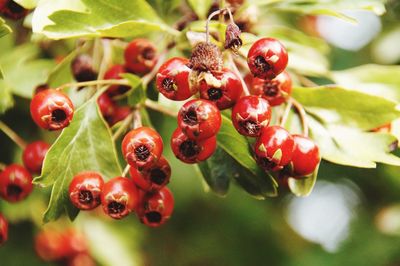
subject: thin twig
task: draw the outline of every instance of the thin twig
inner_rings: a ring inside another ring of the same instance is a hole
[[[308,136],[309,131],[308,126],[308,122],[307,118],[306,113],[302,105],[297,101],[293,98],[291,98],[292,103],[293,105],[296,109],[299,114],[301,121],[303,129],[303,134],[306,136]]]
[[[106,39],[102,39],[101,41],[103,49],[103,56],[101,61],[98,75],[97,79],[101,81],[104,77],[106,70],[107,72],[108,67],[111,62],[112,56],[112,51],[110,43],[110,40]],[[97,86],[97,90],[99,90],[101,85],[99,83]]]
[[[234,61],[231,53],[228,54],[229,60],[233,70],[240,80],[242,84],[243,89],[245,96],[250,95],[250,93],[246,83],[245,82],[241,74]]]
[[[206,23],[206,43],[209,43],[209,24],[212,18],[217,15],[224,11],[224,9],[219,9],[219,10],[212,12],[208,17]]]
[[[130,167],[130,166],[131,165],[127,164],[123,171],[122,176],[122,177],[126,177],[127,173],[128,174]]]
[[[142,127],[142,118],[140,112],[140,106],[134,110],[133,113],[133,128],[137,128]]]
[[[121,79],[112,79],[108,80],[98,80],[83,82],[70,83],[64,84],[56,88],[58,90],[62,90],[69,87],[83,87],[87,86],[106,85],[129,85],[129,83],[127,80]]]
[[[120,126],[117,131],[113,134],[112,138],[114,142],[124,133],[129,126],[134,117],[133,113],[131,113],[123,120]]]
[[[4,132],[8,137],[22,149],[25,149],[26,145],[27,145],[25,141],[15,132],[4,123],[5,122],[0,121],[0,130]]]
[[[285,126],[287,120],[290,113],[290,111],[293,105],[292,100],[293,99],[289,99],[287,102],[285,109],[285,110],[281,119],[280,126],[283,127]]]
[[[146,99],[145,104],[145,106],[151,109],[167,115],[173,117],[177,117],[177,112],[174,111],[164,106],[163,106],[156,102],[149,99]]]

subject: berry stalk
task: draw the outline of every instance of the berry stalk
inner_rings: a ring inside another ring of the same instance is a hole
[[[5,122],[0,121],[0,130],[4,132],[8,137],[22,149],[24,150],[27,144],[21,137],[4,123]]]
[[[174,111],[168,108],[163,106],[156,102],[149,99],[146,99],[145,104],[145,106],[151,109],[167,115],[172,117],[176,117],[177,115],[178,114]]]
[[[307,137],[308,137],[309,132],[307,116],[305,111],[303,107],[298,101],[293,98],[290,98],[291,101],[293,105],[296,109],[300,117],[303,128],[303,135]]]

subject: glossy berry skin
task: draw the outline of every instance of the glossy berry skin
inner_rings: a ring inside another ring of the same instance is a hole
[[[107,122],[111,123],[113,119],[113,117],[116,111],[117,107],[117,106],[107,93],[104,93],[100,95],[97,100],[97,103],[102,114],[102,115]]]
[[[318,165],[320,161],[319,149],[317,145],[310,138],[300,135],[293,135],[294,145],[292,161],[291,161],[294,177],[303,177],[308,175],[314,172]]]
[[[122,142],[122,152],[125,159],[132,167],[136,167],[140,170],[145,169],[150,167],[161,157],[163,149],[163,142],[161,137],[154,129],[147,127],[142,127],[129,131],[125,136]]]
[[[216,81],[212,82],[215,84],[211,84],[205,80],[200,81],[199,85],[200,97],[207,100],[211,101],[221,110],[225,109],[230,108],[234,105],[243,93],[243,89],[242,84],[239,78],[235,73],[228,69],[225,68],[220,71],[214,71],[212,74]],[[215,86],[219,84],[221,86]]]
[[[268,126],[271,118],[271,108],[267,100],[257,96],[251,95],[240,98],[234,107],[233,106],[231,118],[234,126],[239,133],[245,136],[253,137],[257,137],[261,132],[261,128]]]
[[[122,74],[123,74],[127,72],[124,66],[122,65],[117,64],[109,68],[106,72],[104,76],[104,79],[122,79],[121,73]],[[111,85],[106,91],[107,94],[111,97],[124,94],[126,92],[130,89],[130,86],[122,85]]]
[[[163,187],[169,183],[171,175],[171,168],[168,162],[163,155],[156,163],[149,168],[142,171],[140,171],[133,167],[130,168],[130,174],[132,179],[137,186],[141,189],[149,192],[159,190]]]
[[[27,170],[31,172],[32,173],[40,173],[41,171],[42,165],[47,152],[51,146],[47,143],[42,141],[34,141],[36,142],[29,143],[24,150],[22,156],[23,163]]]
[[[272,80],[267,80],[256,78],[253,79],[250,87],[250,91],[252,95],[260,96],[264,98],[268,101],[271,106],[277,106],[285,102],[290,95],[292,90],[292,82],[290,77],[288,73],[284,71]]]
[[[81,210],[91,210],[95,208],[101,204],[101,194],[104,184],[102,176],[96,172],[89,171],[80,173],[74,176],[70,184],[69,189],[69,195],[71,203],[76,207]]]
[[[256,156],[257,161],[260,166],[266,170],[270,171],[276,171],[281,169],[291,161],[293,152],[294,144],[293,138],[287,130],[280,126],[272,126],[263,128],[260,135],[257,140],[255,144],[254,149]]]
[[[49,89],[40,92],[34,96],[32,100],[30,105],[30,109],[31,115],[35,123],[40,127],[49,130],[59,130],[69,125],[73,117],[74,111],[74,107],[71,101],[67,95],[59,91],[53,89]]]
[[[82,82],[96,80],[97,78],[97,73],[94,69],[93,66],[93,62],[92,58],[88,55],[86,54],[82,54],[75,57],[71,64],[71,70],[74,77],[78,82]]]
[[[211,137],[217,134],[221,126],[221,115],[219,109],[211,102],[206,100],[200,99],[195,99],[187,102],[182,106],[178,114],[178,125],[187,136],[192,139],[197,140],[203,140]]]
[[[174,205],[174,199],[171,191],[167,187],[163,187],[162,189],[153,193],[149,194],[145,196],[144,201],[138,209],[137,214],[141,222],[146,225],[150,227],[157,227],[165,223],[170,217],[173,211]]]
[[[285,47],[277,40],[273,38],[264,38],[255,42],[251,47],[248,53],[247,60],[249,68],[252,74],[256,77],[263,79],[273,79],[285,69],[288,63],[288,55]]]
[[[183,162],[191,164],[206,160],[215,152],[216,146],[216,136],[213,136],[207,139],[203,140],[195,140],[191,139],[186,135],[182,131],[179,127],[172,133],[171,143],[171,147],[173,152],[177,158]]]
[[[116,106],[115,112],[113,114],[111,121],[111,125],[114,125],[119,122],[123,120],[128,116],[131,114],[132,110],[129,106]]]
[[[17,202],[22,200],[26,198],[31,192],[33,188],[32,181],[32,177],[30,173],[23,166],[16,164],[11,164],[4,169],[0,174],[0,197],[9,202]]]
[[[198,91],[189,85],[189,74],[191,70],[188,66],[189,60],[185,58],[174,57],[165,62],[160,68],[156,76],[156,83],[158,91],[170,100],[179,101],[185,100],[189,98]]]
[[[125,66],[129,72],[137,74],[145,74],[151,71],[154,67],[157,62],[158,56],[156,47],[149,40],[145,39],[136,39],[131,41],[125,49],[124,54],[125,62]]]
[[[105,213],[114,219],[121,219],[127,216],[128,214],[136,209],[139,201],[139,192],[134,183],[131,179],[126,178],[122,177],[114,177],[104,184],[102,193],[101,198],[102,206]]]
[[[11,0],[0,0],[0,14],[6,17],[7,18],[15,20],[18,20],[25,17],[29,12],[30,11],[26,9],[17,3]]]
[[[2,214],[0,212],[0,246],[4,244],[8,239],[8,222]]]

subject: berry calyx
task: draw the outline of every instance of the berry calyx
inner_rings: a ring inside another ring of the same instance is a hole
[[[199,162],[207,159],[215,152],[216,146],[216,137],[215,135],[207,139],[201,140],[195,140],[191,139],[186,135],[182,131],[179,127],[172,133],[171,143],[171,147],[173,152],[178,159],[186,163],[190,164]]]
[[[290,96],[292,88],[292,82],[290,77],[288,73],[284,71],[272,80],[266,80],[257,78],[253,78],[251,83],[250,90],[251,94],[254,95],[260,96],[264,98],[268,101],[271,106],[277,106],[285,102],[288,97]]]
[[[174,199],[171,191],[167,187],[163,187],[161,190],[145,196],[144,201],[138,209],[137,214],[141,222],[146,225],[152,227],[157,227],[165,223],[170,217],[173,211],[174,205]]]
[[[144,39],[136,39],[129,43],[125,50],[124,54],[125,62],[125,66],[127,70],[136,74],[145,74],[151,71],[154,67],[157,62],[158,57],[156,48],[153,43],[148,40]]]
[[[33,188],[32,181],[32,177],[30,173],[23,166],[16,164],[11,164],[4,169],[0,174],[0,197],[9,202],[17,202],[22,200],[28,196],[31,192]]]
[[[74,107],[71,101],[67,95],[59,91],[53,89],[49,89],[40,92],[34,96],[32,100],[30,105],[30,109],[31,115],[35,123],[42,128],[49,130],[58,130],[63,128],[69,125],[73,117],[74,111]]]
[[[161,137],[155,130],[148,127],[142,127],[129,131],[125,136],[122,142],[122,152],[125,159],[130,165],[137,168],[141,170],[149,167],[153,164],[161,157],[163,149],[163,142]]]
[[[113,117],[116,111],[117,107],[117,106],[107,93],[104,93],[100,95],[97,100],[97,103],[102,114],[104,118],[110,125],[113,120]]]
[[[245,136],[253,137],[257,137],[261,133],[261,129],[269,124],[271,117],[271,108],[267,100],[257,96],[251,95],[240,98],[236,104],[233,108],[231,118],[234,126],[239,133]]]
[[[138,190],[132,180],[122,177],[114,177],[104,184],[102,193],[101,198],[102,206],[105,213],[114,219],[121,219],[127,216],[131,212],[135,210],[139,201],[139,194]]]
[[[222,69],[223,65],[222,55],[220,50],[215,44],[206,42],[198,42],[192,51],[192,54],[190,60],[189,67],[193,70],[199,72],[215,71],[219,71]]]
[[[0,0],[0,14],[1,14],[7,18],[11,19],[16,20],[23,18],[30,12],[26,9],[14,1],[12,0]]]
[[[4,244],[8,239],[8,223],[4,216],[0,213],[0,246]]]
[[[221,110],[229,108],[233,106],[237,101],[243,93],[243,89],[242,84],[240,80],[235,73],[228,69],[225,68],[220,71],[216,72],[212,72],[213,77],[217,80],[210,84],[205,80],[200,80],[199,85],[200,97],[207,100],[211,101]]]
[[[254,149],[256,156],[257,161],[260,166],[266,170],[270,171],[276,171],[281,169],[291,161],[293,153],[294,142],[292,137],[287,130],[280,126],[271,126],[262,129],[261,133],[257,140],[255,144]]]
[[[195,99],[187,102],[182,106],[178,114],[178,125],[187,136],[192,139],[199,140],[203,140],[211,137],[217,134],[220,128],[221,124],[221,115],[219,109],[211,102],[206,100],[200,99]]]
[[[254,43],[251,47],[248,53],[247,59],[248,65],[250,70],[254,76],[263,79],[273,79],[285,69],[288,63],[288,55],[285,47],[277,40],[273,38],[262,38]]]
[[[318,165],[320,161],[319,149],[317,145],[310,138],[300,135],[293,135],[294,145],[292,161],[291,161],[294,177],[303,177],[308,175],[314,172]]]
[[[71,70],[73,75],[75,79],[79,82],[91,81],[97,79],[97,73],[94,69],[93,66],[93,61],[91,57],[86,54],[82,54],[75,57],[71,64]]]
[[[120,75],[127,72],[124,66],[122,65],[116,64],[118,65],[114,65],[107,70],[104,76],[104,79],[120,79],[124,78]],[[111,85],[106,91],[107,94],[111,97],[118,96],[116,95],[121,95],[128,91],[132,87],[125,85]]]
[[[168,162],[163,155],[156,163],[149,168],[142,171],[140,171],[133,167],[130,168],[130,174],[132,179],[137,186],[141,189],[149,192],[159,190],[163,187],[169,183],[171,175],[171,168]]]
[[[103,187],[104,183],[103,179],[101,175],[95,172],[88,172],[90,171],[80,173],[74,176],[70,184],[69,189],[69,195],[71,203],[76,207],[81,210],[90,210],[95,208],[101,204],[101,194]]]
[[[43,162],[47,152],[50,147],[51,146],[47,143],[42,141],[36,141],[27,145],[23,152],[22,157],[23,163],[27,170],[31,172],[32,173],[40,173],[41,171]]]
[[[167,98],[172,100],[179,101],[185,100],[189,98],[198,91],[191,89],[193,89],[189,84],[189,74],[191,70],[188,66],[189,60],[185,58],[174,57],[170,59],[163,64],[158,71],[156,78],[156,82],[157,88],[161,94],[162,94]]]

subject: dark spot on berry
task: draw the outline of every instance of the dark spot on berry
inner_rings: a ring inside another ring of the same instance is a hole
[[[81,190],[79,193],[79,202],[83,204],[90,204],[93,200],[93,195],[90,191],[86,190]]]
[[[263,91],[264,95],[270,97],[274,97],[278,95],[279,91],[278,84],[277,84],[274,82],[270,81],[266,81],[263,86]]]
[[[23,190],[22,189],[20,186],[13,184],[11,184],[7,186],[7,196],[11,197],[9,198],[14,198],[18,199]]]
[[[52,111],[51,115],[51,119],[53,122],[60,123],[64,121],[67,117],[67,116],[64,110],[60,109],[55,109],[57,110]]]
[[[137,147],[136,147],[134,151],[136,156],[139,161],[146,161],[150,155],[150,151],[146,145],[141,145]]]
[[[166,173],[159,168],[154,168],[156,169],[152,169],[150,173],[151,178],[150,178],[152,182],[158,185],[159,185],[163,184],[167,176]]]
[[[192,140],[186,140],[180,144],[179,149],[181,154],[186,157],[189,158],[193,157],[199,154],[200,150],[199,146],[198,146],[196,141]]]
[[[190,107],[188,111],[183,112],[182,117],[183,115],[183,122],[188,125],[193,126],[198,124],[197,113],[194,107]]]
[[[151,223],[157,223],[161,222],[162,218],[162,217],[160,213],[155,211],[152,211],[147,213],[146,212],[145,216],[147,220]]]
[[[244,120],[239,122],[239,126],[246,132],[250,135],[257,135],[261,128],[261,127],[259,123],[252,120]]]
[[[221,89],[219,88],[210,88],[207,92],[208,96],[210,100],[215,101],[219,100],[223,95],[223,93]]]
[[[151,47],[147,47],[143,50],[142,54],[143,58],[147,60],[152,60],[155,56],[155,50]]]
[[[259,165],[263,168],[267,170],[270,170],[276,167],[277,165],[276,163],[268,159],[268,158],[263,157],[262,158],[258,158],[258,160],[257,161]]]
[[[113,201],[109,203],[107,207],[108,207],[108,212],[111,214],[116,214],[124,212],[125,208],[125,205],[122,204],[118,202],[114,201]]]
[[[169,92],[174,91],[174,82],[173,80],[169,78],[165,78],[162,82],[162,85],[165,90]]]
[[[270,70],[271,68],[271,67],[265,59],[261,56],[257,56],[254,61],[254,64],[259,71],[262,72],[266,72]]]

